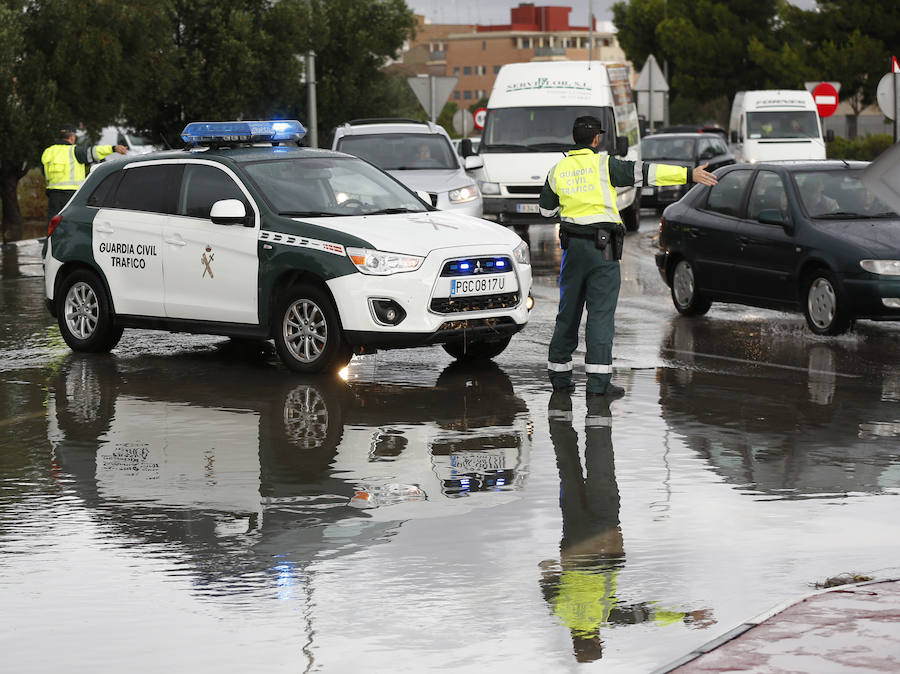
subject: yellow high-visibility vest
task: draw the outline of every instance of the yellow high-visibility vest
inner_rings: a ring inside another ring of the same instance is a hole
[[[558,196],[560,205],[560,218],[565,221],[581,224],[596,222],[622,222],[616,203],[616,191],[610,182],[608,154],[600,155],[587,148],[573,150],[554,167],[551,178],[552,182],[551,187]]]
[[[76,191],[86,178],[86,165],[78,161],[75,156],[75,145],[69,144],[56,144],[49,147],[43,152],[41,160],[44,168],[47,189]],[[94,161],[98,161],[113,153],[113,145],[99,145],[91,147],[90,152]]]

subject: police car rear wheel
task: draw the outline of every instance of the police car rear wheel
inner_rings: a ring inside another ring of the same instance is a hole
[[[455,342],[447,343],[442,345],[445,351],[454,358],[460,361],[465,361],[486,360],[494,358],[504,351],[511,341],[511,335],[502,339],[493,341],[479,341]]]
[[[276,315],[278,321],[275,331],[275,345],[281,359],[287,367],[295,371],[305,373],[335,372],[346,365],[352,356],[352,352],[343,342],[336,313],[329,298],[320,290],[313,286],[304,284],[293,287],[285,296]]]
[[[122,328],[116,327],[104,287],[98,276],[89,270],[81,269],[74,272],[67,277],[60,288],[60,304],[57,312],[60,331],[65,341],[74,351],[85,352],[108,352],[119,342],[123,332]]]

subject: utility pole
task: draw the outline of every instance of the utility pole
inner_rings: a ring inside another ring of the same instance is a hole
[[[315,51],[309,50],[306,56],[307,101],[308,114],[307,137],[309,140],[309,146],[313,148],[318,148],[317,121],[316,85],[315,68]]]
[[[594,23],[593,0],[589,0],[589,61],[593,61],[594,45]]]

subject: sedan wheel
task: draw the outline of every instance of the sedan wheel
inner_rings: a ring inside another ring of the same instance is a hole
[[[686,260],[682,259],[678,261],[672,274],[671,293],[676,310],[683,315],[701,315],[706,313],[712,305],[710,301],[697,292],[695,279],[692,265]]]
[[[846,304],[837,281],[833,274],[827,270],[820,270],[808,277],[806,297],[805,314],[808,326],[814,333],[822,335],[835,335],[843,333],[849,328],[850,319],[845,308]]]

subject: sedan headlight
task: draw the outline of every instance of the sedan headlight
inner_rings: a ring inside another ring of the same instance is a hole
[[[346,251],[348,256],[361,273],[375,275],[389,275],[397,273],[408,272],[418,269],[424,259],[423,257],[373,250],[347,247]]]
[[[517,263],[523,265],[530,265],[530,256],[528,244],[523,240],[514,250],[513,253],[514,258]]]
[[[449,191],[449,200],[454,203],[463,203],[478,199],[479,194],[475,184],[470,185]]]
[[[482,194],[500,194],[500,187],[499,183],[493,182],[483,181],[479,181],[478,184]]]
[[[863,269],[871,273],[883,275],[900,276],[900,260],[861,260],[860,264]]]

